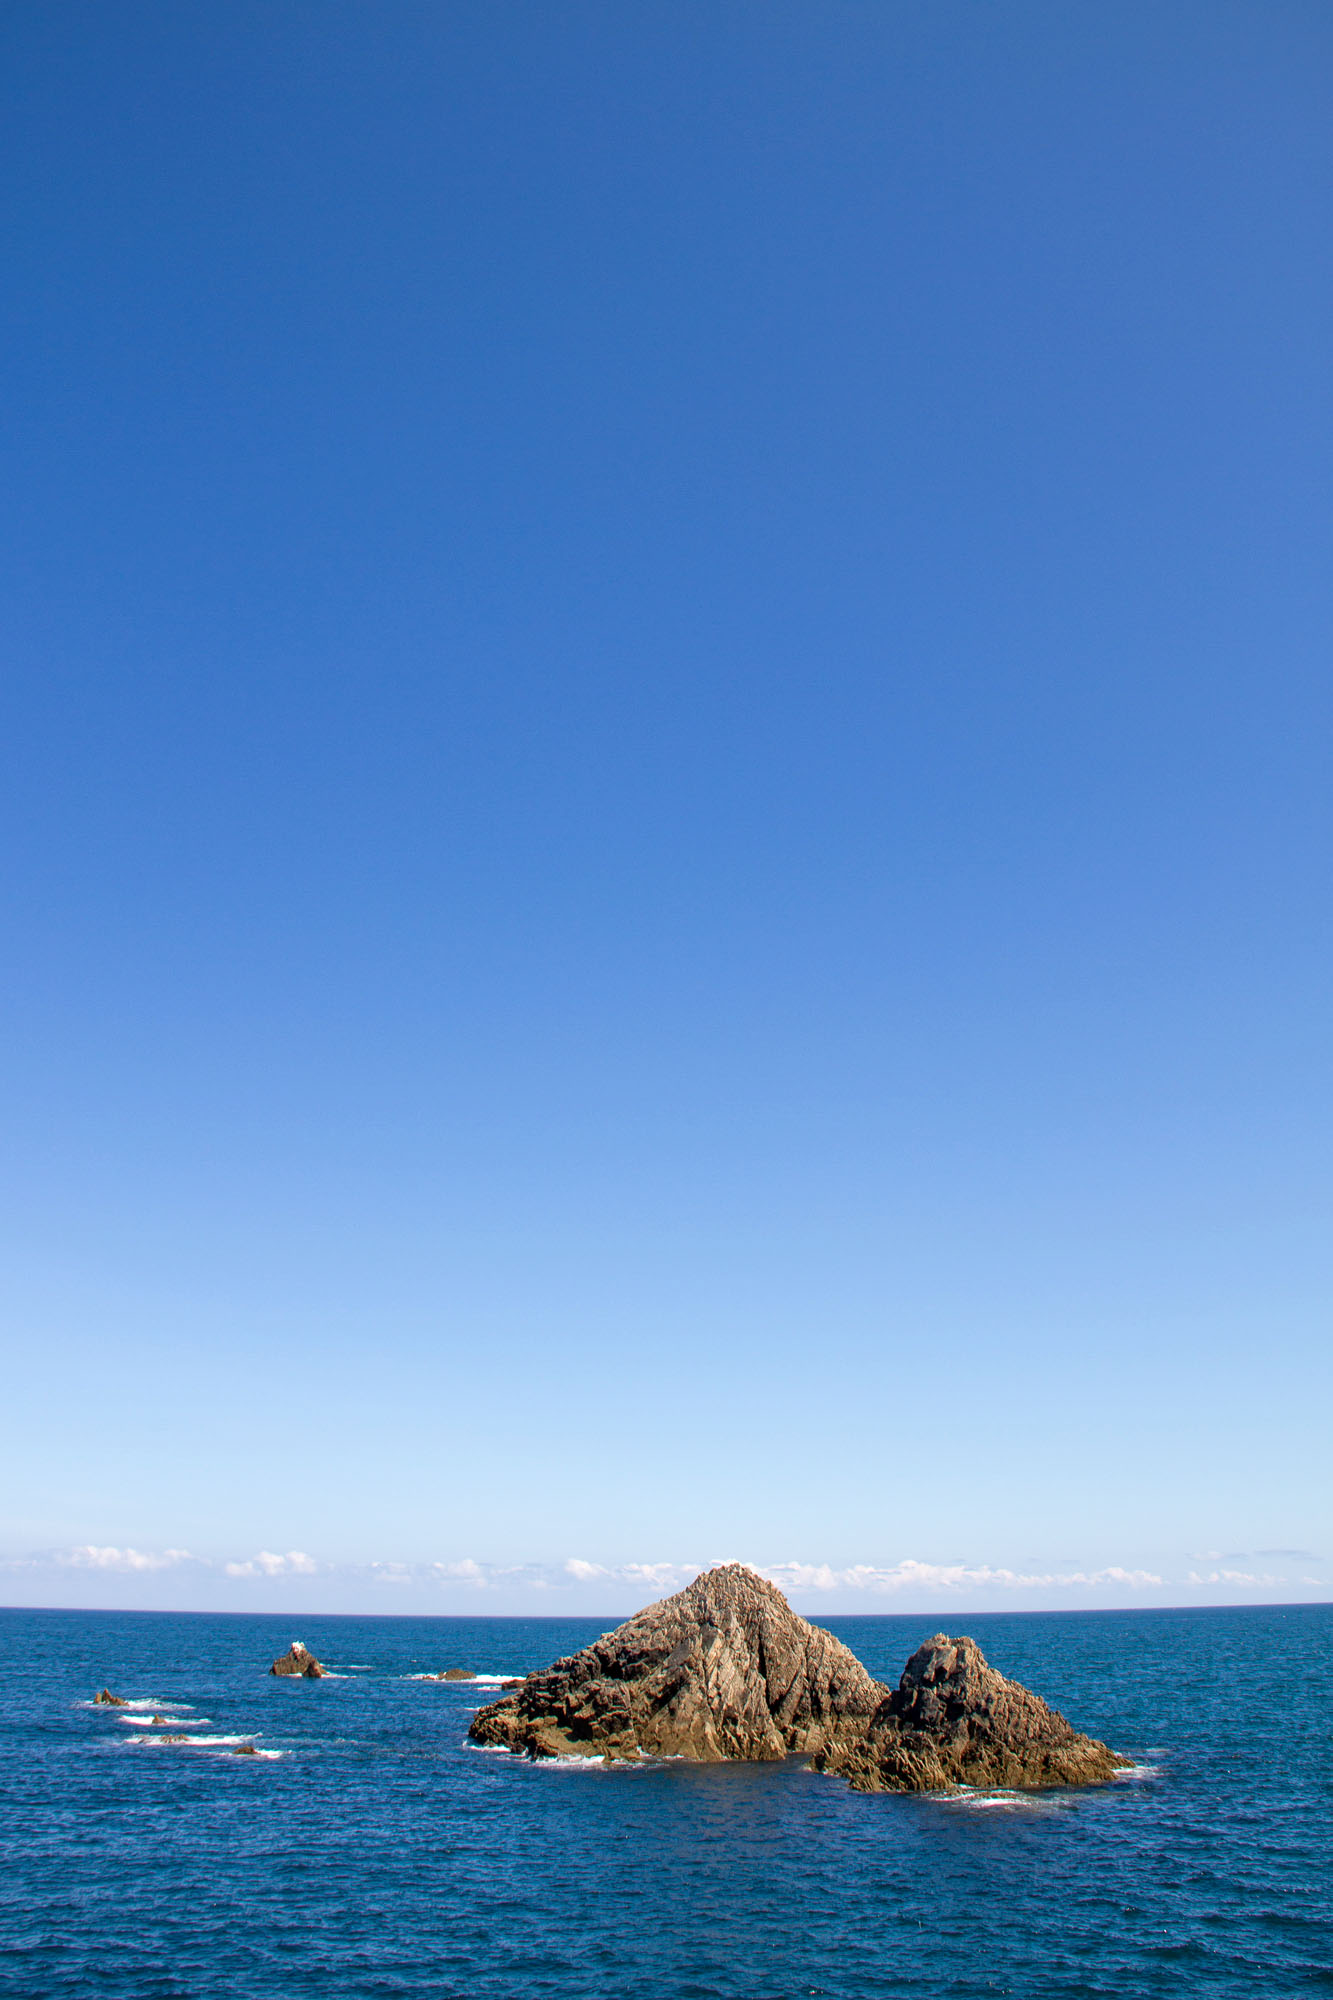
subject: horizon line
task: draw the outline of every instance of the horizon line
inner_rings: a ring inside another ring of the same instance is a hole
[[[0,1605],[0,1615],[6,1614],[176,1618],[189,1617],[272,1619],[311,1618],[384,1622],[486,1622],[567,1623],[573,1620],[592,1622],[609,1615],[592,1612],[538,1613],[381,1612],[321,1611],[299,1606],[295,1611],[133,1606]],[[1101,1617],[1179,1613],[1201,1614],[1241,1610],[1250,1612],[1333,1608],[1333,1598],[1228,1602],[1224,1603],[1027,1607],[1007,1609],[957,1609],[974,1618]],[[902,1619],[925,1617],[929,1612],[899,1611],[830,1611],[818,1619],[797,1613],[812,1625],[831,1618]],[[616,1618],[621,1625],[635,1612]]]

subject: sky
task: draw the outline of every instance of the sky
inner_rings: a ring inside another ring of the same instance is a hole
[[[1330,490],[1333,15],[1320,3],[669,0],[47,4],[0,11],[4,307],[0,730],[0,1339],[0,1601],[17,1604],[468,1612],[629,1611],[715,1559],[745,1559],[830,1612],[1288,1600],[1330,1597]]]

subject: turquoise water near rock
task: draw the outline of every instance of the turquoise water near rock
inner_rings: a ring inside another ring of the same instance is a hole
[[[801,1996],[1256,1996],[1333,1992],[1333,1606],[1233,1610],[825,1619],[877,1675],[895,1680],[913,1646],[940,1626],[973,1632],[992,1661],[1136,1760],[1135,1774],[1101,1790],[1030,1797],[864,1798],[799,1766],[543,1766],[466,1747],[468,1715],[486,1690],[408,1678],[456,1663],[494,1674],[524,1672],[584,1643],[615,1620],[315,1618],[9,1611],[1,1613],[0,1994],[23,2000],[260,2000],[433,1995],[475,2000],[632,1996],[641,2000],[796,2000]],[[267,1666],[298,1637],[342,1676],[320,1682],[271,1680]],[[149,1706],[135,1722],[88,1704],[102,1684]],[[189,1743],[156,1743],[142,1716],[170,1712]],[[236,1756],[232,1739],[253,1738],[271,1757]]]

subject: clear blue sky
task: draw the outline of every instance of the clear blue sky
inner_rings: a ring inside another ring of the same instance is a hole
[[[830,1609],[1329,1596],[1330,483],[1333,14],[1322,4],[734,4],[65,4],[4,9],[3,1012],[3,1600],[460,1609],[628,1605],[653,1594],[638,1566],[745,1557]]]

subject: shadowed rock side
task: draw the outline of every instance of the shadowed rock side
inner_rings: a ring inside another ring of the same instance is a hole
[[[815,1757],[816,1768],[848,1778],[853,1789],[867,1792],[947,1790],[960,1784],[979,1788],[1027,1789],[1103,1782],[1128,1763],[1104,1744],[1079,1733],[1039,1697],[990,1668],[974,1640],[937,1635],[917,1649],[904,1670],[898,1688],[883,1701],[859,1740],[836,1742]]]
[[[474,1740],[537,1756],[565,1754],[631,1759],[644,1755],[681,1756],[695,1761],[776,1760],[792,1753],[813,1754],[862,1735],[887,1692],[838,1640],[796,1615],[776,1588],[741,1565],[727,1564],[700,1576],[684,1591],[644,1610],[586,1649],[522,1680],[515,1692],[477,1712],[469,1733]]]
[[[325,1677],[326,1671],[314,1656],[302,1642],[294,1642],[287,1653],[274,1661],[270,1669],[270,1675],[282,1677],[301,1677],[314,1678]]]

